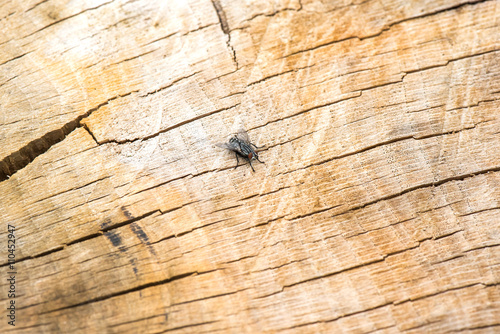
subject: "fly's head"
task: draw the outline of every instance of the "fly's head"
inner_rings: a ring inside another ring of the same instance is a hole
[[[248,160],[258,160],[258,153],[256,151],[252,150],[248,155]]]

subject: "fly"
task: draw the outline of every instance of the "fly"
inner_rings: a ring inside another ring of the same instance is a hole
[[[216,146],[227,149],[234,152],[237,160],[237,165],[234,167],[237,168],[239,164],[239,160],[238,155],[248,160],[253,171],[255,171],[252,165],[252,160],[256,160],[262,163],[265,163],[259,159],[258,154],[256,150],[265,147],[263,146],[259,147],[254,144],[250,142],[247,132],[243,129],[240,129],[238,133],[234,136],[230,138],[228,143],[220,143],[216,144]]]

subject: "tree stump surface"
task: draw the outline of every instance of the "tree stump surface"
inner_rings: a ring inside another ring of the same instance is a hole
[[[0,158],[0,240],[2,333],[339,333],[498,333],[500,327],[500,1],[309,0],[267,1],[191,0],[187,1],[5,0],[0,7],[0,136],[3,147]],[[235,169],[235,155],[216,146],[244,127],[255,145],[266,145],[258,154],[266,164],[254,163],[255,173],[247,163]],[[8,324],[8,225],[15,227],[15,327]]]

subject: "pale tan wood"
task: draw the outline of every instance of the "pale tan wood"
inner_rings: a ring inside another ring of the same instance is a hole
[[[494,333],[500,329],[500,141],[500,52],[499,1],[245,1],[90,1],[68,2],[51,0],[35,2],[10,1],[0,5],[0,91],[1,95],[0,134],[4,148],[1,155],[0,216],[3,223],[16,226],[17,308],[16,328],[1,320],[0,332],[213,333],[338,333],[440,333],[452,331]],[[265,164],[254,163],[255,173],[247,165],[234,169],[234,156],[215,146],[244,125],[254,143],[267,146],[260,154]],[[0,262],[6,270],[7,247],[0,248]],[[1,244],[7,243],[6,227],[0,231]],[[8,291],[6,280],[2,278],[0,288]],[[1,305],[10,301],[4,293]]]

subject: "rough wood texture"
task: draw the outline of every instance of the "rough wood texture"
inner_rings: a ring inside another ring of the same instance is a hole
[[[446,332],[499,333],[500,321],[500,1],[430,0],[339,0],[241,1],[219,0],[158,1],[112,1],[14,0],[0,4],[0,191],[1,245],[7,244],[7,223],[16,226],[17,311],[16,328],[6,324],[7,248],[1,247],[2,334],[16,330],[27,333],[260,333],[442,333]],[[244,125],[255,144],[266,145],[254,174],[248,165],[234,169],[234,156],[215,146]]]

